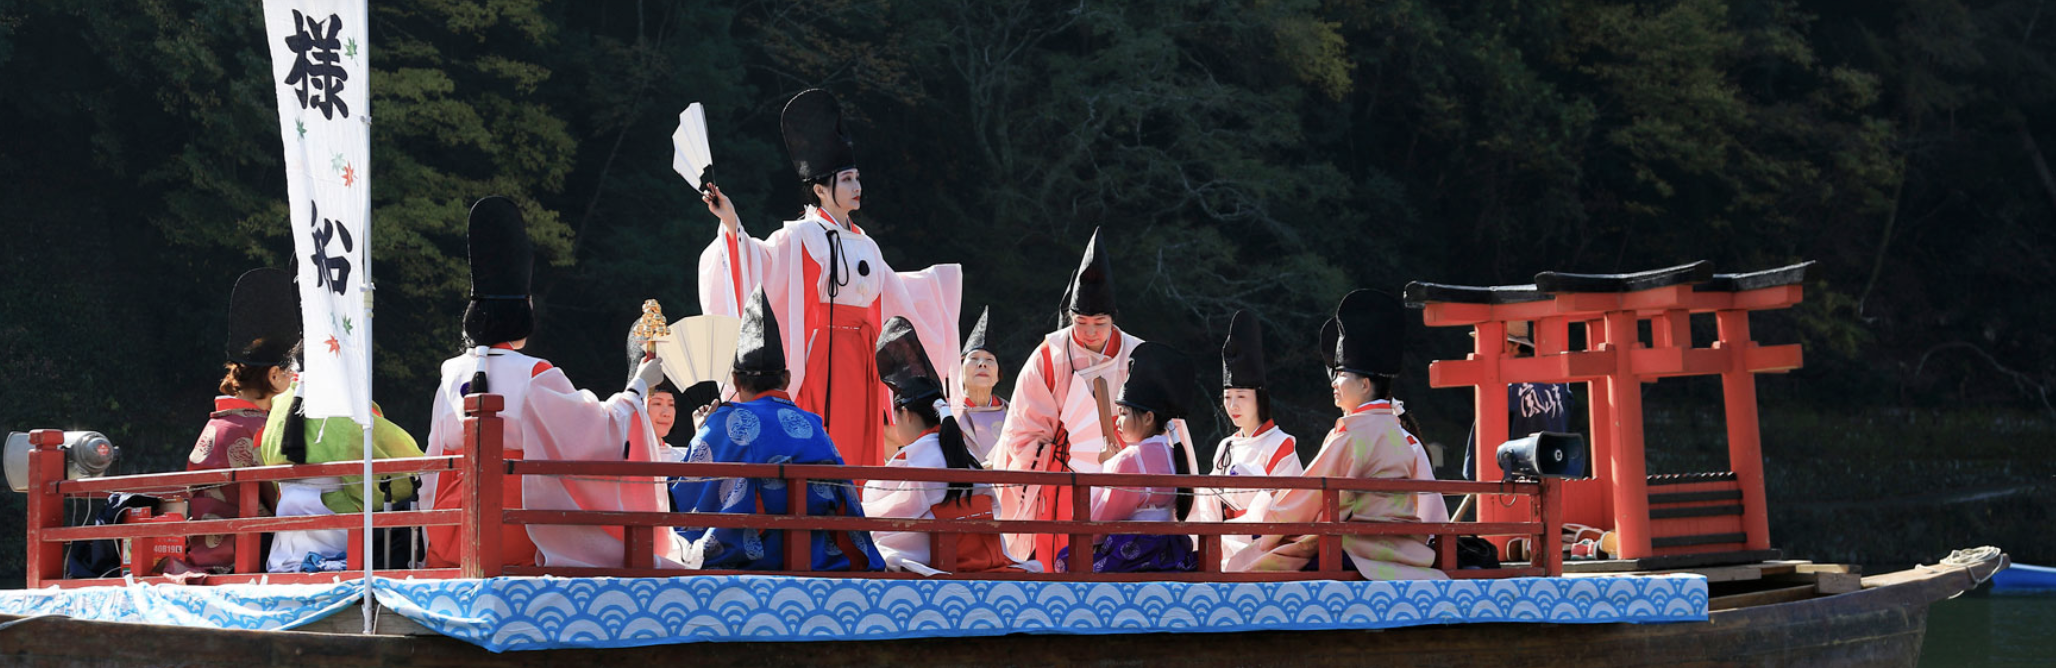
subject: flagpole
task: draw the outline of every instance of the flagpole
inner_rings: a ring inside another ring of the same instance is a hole
[[[364,93],[359,119],[366,127],[363,202],[364,217],[361,271],[363,300],[362,378],[365,386],[358,412],[366,421],[363,426],[362,469],[362,534],[361,549],[363,569],[363,633],[368,635],[374,632],[376,603],[373,591],[373,573],[375,565],[373,522],[374,505],[380,498],[375,494],[376,483],[372,474],[375,417],[373,413],[373,323],[374,319],[373,298],[375,289],[372,261],[372,222],[370,186],[371,166],[369,141],[371,117],[369,110],[369,33],[367,24],[364,30],[366,58]],[[360,0],[360,16],[369,22],[368,0]]]

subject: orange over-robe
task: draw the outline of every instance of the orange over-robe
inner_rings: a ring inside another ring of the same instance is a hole
[[[779,322],[791,381],[788,387],[798,407],[821,416],[840,456],[850,465],[883,465],[890,453],[884,452],[882,420],[890,395],[878,377],[873,348],[883,321],[897,315],[909,319],[937,368],[955,368],[960,338],[957,325],[962,289],[961,267],[946,263],[915,272],[895,272],[886,264],[876,242],[853,223],[840,223],[817,207],[809,206],[800,219],[789,221],[763,241],[723,229],[701,255],[699,266],[699,296],[702,313],[740,317],[740,304],[761,285]]]

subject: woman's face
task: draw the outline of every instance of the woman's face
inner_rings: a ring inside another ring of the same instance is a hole
[[[1123,444],[1139,443],[1155,434],[1153,414],[1124,405],[1117,406],[1116,428]]]
[[[847,211],[855,211],[861,208],[862,188],[858,170],[851,168],[837,173],[832,181],[833,187],[822,185],[814,186],[817,200],[825,203],[832,202],[832,208]]]
[[[1222,403],[1223,409],[1238,428],[1244,435],[1253,434],[1261,425],[1257,408],[1256,391],[1252,389],[1226,388],[1223,392]]]
[[[887,444],[896,450],[919,439],[925,428],[921,426],[912,412],[904,408],[894,408],[891,415],[893,419],[885,425],[885,433]]]
[[[1370,401],[1371,387],[1370,380],[1354,373],[1345,371],[1336,373],[1331,383],[1336,407],[1346,412],[1357,408]]]
[[[660,439],[667,437],[676,422],[676,399],[670,392],[658,391],[653,391],[647,399],[646,404],[653,430]]]
[[[989,393],[999,380],[999,370],[996,357],[985,350],[977,350],[965,355],[960,370],[960,380],[965,387]]]
[[[1107,315],[1085,315],[1073,314],[1071,317],[1073,325],[1073,336],[1077,343],[1090,350],[1101,351],[1109,339],[1114,329],[1113,318]]]

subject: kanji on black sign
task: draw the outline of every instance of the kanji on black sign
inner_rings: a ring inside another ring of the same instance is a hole
[[[316,275],[317,287],[326,287],[339,296],[344,294],[351,269],[348,253],[353,250],[353,240],[346,225],[337,225],[335,221],[321,218],[318,211],[318,203],[312,203],[311,219],[318,221],[311,229],[315,249],[310,259]],[[329,242],[338,237],[344,253],[333,258],[328,255]]]
[[[293,14],[295,34],[284,39],[285,45],[296,54],[296,59],[283,84],[295,87],[302,109],[318,108],[327,119],[333,119],[337,113],[346,118],[350,115],[348,106],[340,97],[349,73],[339,64],[341,44],[338,35],[342,25],[338,15],[332,14],[326,22],[317,21],[294,9]]]

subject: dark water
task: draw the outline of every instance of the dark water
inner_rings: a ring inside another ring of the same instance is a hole
[[[2038,667],[2056,665],[2056,589],[2022,593],[2003,592],[1993,593],[1986,587],[1955,599],[1938,602],[1931,607],[1920,665],[1924,668],[2000,666]]]

